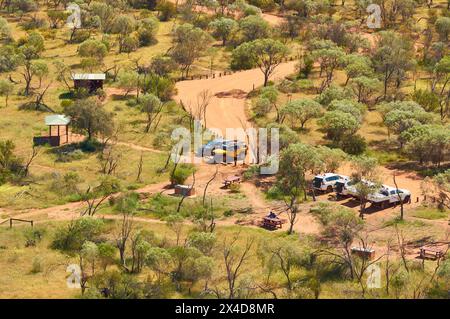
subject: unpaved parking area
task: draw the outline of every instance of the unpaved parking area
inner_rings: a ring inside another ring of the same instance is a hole
[[[207,91],[211,97],[210,102],[206,109],[206,127],[219,129],[224,136],[227,128],[242,128],[243,126],[250,127],[251,125],[247,119],[245,111],[246,95],[256,87],[262,86],[264,82],[264,76],[260,69],[253,69],[251,70],[237,72],[233,74],[212,79],[192,80],[178,82],[176,85],[178,92],[175,98],[176,102],[182,102],[187,109],[192,109],[194,114],[198,113],[199,107],[198,103],[202,92]],[[296,61],[281,63],[270,78],[272,80],[279,80],[294,72],[295,70]],[[230,94],[239,90],[240,94]]]

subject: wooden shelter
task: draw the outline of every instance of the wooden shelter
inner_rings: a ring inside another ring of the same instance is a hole
[[[45,117],[45,123],[49,128],[49,136],[42,136],[34,137],[33,140],[34,145],[41,145],[48,144],[53,147],[59,146],[65,144],[69,142],[69,130],[70,118],[64,115],[50,115]]]
[[[106,78],[106,74],[102,73],[95,74],[93,73],[84,73],[82,74],[74,74],[73,73],[72,78],[74,82],[74,87],[75,89],[79,89],[83,88],[88,90],[90,92],[88,93],[92,93],[99,89],[103,89],[103,84]]]

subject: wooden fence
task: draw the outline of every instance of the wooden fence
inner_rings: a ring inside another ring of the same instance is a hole
[[[241,72],[246,70],[239,70],[237,71],[225,71],[217,73],[208,74],[200,75],[194,75],[186,77],[180,77],[175,79],[175,82],[186,81],[198,80],[205,79],[213,79],[217,77],[219,78],[223,76],[232,75],[232,74]],[[300,58],[298,56],[294,57],[293,56],[285,58],[281,61],[284,62],[288,62],[293,61]]]
[[[34,222],[31,220],[27,220],[14,218],[10,218],[0,223],[0,225],[4,224],[8,222],[9,222],[9,227],[12,228],[13,226],[13,221],[28,223],[30,223],[31,227],[35,226],[34,225]]]

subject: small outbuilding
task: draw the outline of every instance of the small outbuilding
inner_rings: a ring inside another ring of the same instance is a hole
[[[74,87],[75,89],[79,89],[83,88],[88,90],[90,94],[91,93],[92,93],[99,89],[103,89],[103,84],[106,78],[106,74],[102,73],[82,73],[80,74],[74,74],[73,73],[72,78],[74,82]]]
[[[180,195],[186,197],[195,195],[195,188],[191,187],[193,186],[183,185],[178,184],[176,185],[175,186],[175,195]]]
[[[359,257],[364,259],[373,260],[375,257],[375,250],[371,248],[359,247],[352,247],[351,250],[352,254],[359,256]]]
[[[49,136],[38,136],[33,138],[34,145],[41,145],[48,144],[53,147],[59,146],[65,144],[69,142],[69,130],[70,118],[64,115],[50,115],[45,117],[45,123],[49,128]]]

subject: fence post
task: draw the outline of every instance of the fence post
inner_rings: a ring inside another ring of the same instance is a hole
[[[10,228],[12,228],[12,221],[13,221],[11,217],[10,219]]]

